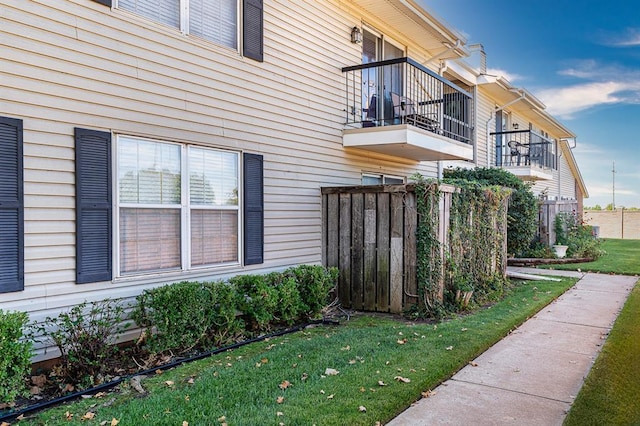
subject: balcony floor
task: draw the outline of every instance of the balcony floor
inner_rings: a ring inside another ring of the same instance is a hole
[[[388,126],[347,129],[343,130],[343,147],[356,148],[418,161],[463,160],[473,160],[473,146],[408,124],[401,124]]]
[[[522,180],[529,181],[538,181],[553,180],[553,171],[549,169],[542,168],[535,165],[521,165],[519,166],[503,166],[502,168],[512,173]]]

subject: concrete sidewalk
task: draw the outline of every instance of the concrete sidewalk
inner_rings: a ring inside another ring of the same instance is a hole
[[[561,425],[571,405],[601,348],[608,333],[636,281],[636,277],[542,270],[527,268],[513,268],[519,272],[550,275],[569,275],[582,277],[576,285],[505,338],[474,360],[477,366],[467,365],[449,380],[435,389],[432,397],[421,399],[388,424],[393,426],[446,424],[455,425]]]

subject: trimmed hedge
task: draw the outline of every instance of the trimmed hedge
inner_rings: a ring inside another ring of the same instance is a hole
[[[328,303],[330,293],[337,283],[338,269],[319,266],[301,265],[282,272],[263,275],[240,275],[232,278],[227,282],[181,282],[147,290],[137,297],[138,304],[134,308],[132,316],[136,323],[147,330],[146,342],[149,350],[156,353],[168,351],[186,353],[193,349],[208,349],[226,344],[231,341],[261,333],[276,327],[287,326],[317,316]]]
[[[23,312],[3,312],[0,308],[0,402],[5,403],[9,403],[15,400],[19,396],[26,396],[25,378],[29,373],[31,369],[31,356],[32,342],[23,339],[23,334],[28,318],[27,314]]]

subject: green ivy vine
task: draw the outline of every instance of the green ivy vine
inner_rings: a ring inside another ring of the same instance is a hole
[[[447,217],[441,217],[440,202],[443,196],[440,182],[414,175],[418,223],[416,232],[417,282],[420,306],[414,308],[414,315],[422,317],[440,317],[466,309],[475,303],[481,303],[499,296],[504,288],[507,245],[507,206],[512,190],[504,187],[463,180],[448,181],[456,187],[451,194],[448,221],[444,228],[448,230],[445,242],[439,239],[440,222]]]

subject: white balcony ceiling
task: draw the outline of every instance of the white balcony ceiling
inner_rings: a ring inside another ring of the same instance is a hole
[[[467,42],[462,35],[441,22],[440,18],[435,17],[419,5],[413,0],[351,0],[351,3],[382,21],[387,25],[399,31],[408,38],[417,42],[435,56],[446,51],[455,45],[459,39],[463,44]],[[448,52],[440,59],[451,59],[465,56],[464,47],[459,47]]]

